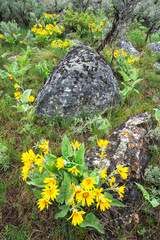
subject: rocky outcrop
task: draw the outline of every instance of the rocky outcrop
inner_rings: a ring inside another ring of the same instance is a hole
[[[160,54],[160,42],[154,42],[156,43],[151,43],[146,46],[146,48],[148,48],[152,50],[152,52],[158,54],[156,53]]]
[[[132,54],[136,57],[139,57],[140,56],[139,52],[135,49],[131,42],[125,37],[123,38],[118,42],[117,47],[121,49],[122,47],[125,53],[126,52],[130,54]]]
[[[124,180],[117,175],[116,177],[116,181],[120,186],[125,184],[126,185],[124,197],[122,201],[125,206],[124,208],[114,207],[109,210],[105,211],[101,216],[104,228],[112,230],[110,231],[106,231],[105,235],[105,239],[110,239],[112,240],[116,238],[112,234],[117,227],[128,224],[135,220],[136,214],[136,206],[139,207],[140,195],[141,193],[135,183],[136,182],[142,183],[143,174],[149,160],[150,156],[148,149],[148,142],[147,138],[148,130],[148,123],[151,117],[151,115],[145,112],[132,117],[121,126],[115,130],[112,134],[107,140],[109,140],[109,144],[105,153],[108,156],[100,162],[99,146],[92,149],[89,155],[86,159],[87,164],[90,170],[96,168],[100,163],[100,169],[103,169],[104,167],[108,167],[107,173],[109,173],[116,169],[119,164],[123,166],[128,167],[129,171],[128,179]],[[118,194],[114,192],[111,192],[116,199],[120,200]]]
[[[87,114],[91,116],[95,113],[102,113],[105,109],[110,108],[117,104],[120,100],[119,91],[119,87],[110,67],[106,63],[100,56],[99,54],[89,47],[82,45],[83,46],[77,45],[79,46],[73,46],[68,52],[62,61],[56,66],[54,68],[47,81],[38,95],[36,101],[36,108],[35,112],[40,116],[47,113],[50,117],[63,116],[69,118],[83,114]]]

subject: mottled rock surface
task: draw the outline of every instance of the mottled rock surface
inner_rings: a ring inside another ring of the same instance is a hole
[[[125,184],[126,186],[124,197],[122,201],[126,207],[122,208],[117,207],[113,207],[109,210],[105,211],[101,216],[101,221],[103,225],[104,229],[106,229],[105,237],[99,239],[105,239],[112,240],[116,237],[111,235],[117,227],[120,226],[129,224],[135,221],[136,216],[136,210],[139,206],[141,192],[136,185],[135,182],[138,182],[142,184],[143,174],[149,160],[150,156],[149,152],[147,151],[148,141],[146,137],[148,130],[148,123],[151,117],[151,115],[146,112],[137,115],[129,118],[122,126],[115,130],[112,134],[107,140],[109,140],[109,144],[105,153],[108,156],[100,162],[100,170],[107,166],[108,168],[107,173],[109,174],[111,171],[116,169],[119,164],[129,169],[129,174],[128,178],[124,181],[118,174],[116,177],[116,182],[120,186]],[[99,147],[94,147],[91,151],[89,155],[86,159],[86,161],[90,169],[93,169],[99,165],[100,160],[100,156]],[[117,199],[121,201],[117,193],[113,192],[109,192]],[[110,228],[110,233],[106,230]]]
[[[123,48],[124,52],[126,52],[130,54],[133,54],[135,57],[139,57],[140,56],[139,52],[135,49],[131,42],[125,37],[123,38],[118,42],[117,47],[119,48]]]
[[[150,48],[151,49],[153,53],[159,53],[160,55],[160,42],[154,42],[156,43],[151,43],[146,46],[146,48]]]
[[[156,62],[153,66],[156,68],[160,70],[160,63]]]
[[[73,46],[68,52],[62,61],[56,66],[54,68],[47,81],[38,95],[36,101],[36,111],[37,115],[42,116],[46,112],[49,116],[54,117],[58,115],[68,118],[86,113],[91,116],[95,113],[99,113],[117,104],[120,100],[119,91],[119,87],[110,67],[106,63],[100,56],[99,54],[89,47],[84,45],[80,46]]]

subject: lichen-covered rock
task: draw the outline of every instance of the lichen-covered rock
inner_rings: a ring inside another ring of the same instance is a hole
[[[90,170],[94,169],[100,165],[100,169],[103,169],[104,167],[108,167],[107,173],[109,173],[116,169],[118,165],[128,167],[129,171],[129,175],[127,179],[123,180],[118,174],[116,177],[116,182],[120,186],[125,184],[126,185],[124,197],[122,201],[126,207],[122,208],[117,207],[113,207],[109,210],[102,214],[102,221],[105,225],[107,229],[117,229],[118,226],[122,225],[126,225],[134,221],[136,209],[136,206],[139,207],[140,195],[140,191],[134,182],[142,183],[143,174],[149,160],[150,156],[149,152],[147,151],[148,147],[148,141],[146,137],[148,133],[148,122],[152,116],[146,112],[137,115],[129,118],[122,126],[115,130],[112,134],[107,140],[109,140],[109,144],[105,153],[108,156],[100,162],[100,153],[98,147],[93,148],[90,153],[86,160],[87,165],[88,165]],[[114,197],[120,200],[120,199],[117,193],[111,192]],[[114,237],[108,238],[107,237],[104,239],[114,239]]]
[[[84,45],[80,46],[73,46],[68,52],[62,61],[56,66],[54,68],[47,81],[38,95],[36,101],[36,110],[37,115],[41,116],[45,113],[52,117],[56,117],[58,115],[63,116],[66,118],[70,118],[74,116],[78,116],[83,113],[86,113],[91,116],[95,113],[98,113],[102,112],[106,109],[112,107],[120,101],[119,91],[119,87],[110,67],[106,63],[100,56],[99,54],[89,47]]]
[[[146,46],[146,48],[147,48],[151,49],[153,53],[159,53],[160,55],[160,42],[154,42],[156,43],[151,43]]]
[[[123,48],[124,52],[126,52],[130,54],[132,54],[136,57],[139,57],[140,56],[139,52],[135,49],[131,42],[125,37],[124,37],[118,42],[117,47],[119,48]]]
[[[160,63],[156,62],[153,66],[156,68],[160,70]]]

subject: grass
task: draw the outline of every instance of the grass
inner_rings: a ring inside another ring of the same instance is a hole
[[[1,239],[12,240],[60,239],[80,239],[85,239],[86,234],[86,230],[79,227],[74,228],[64,219],[55,221],[53,217],[57,210],[56,204],[51,211],[45,210],[41,212],[37,210],[36,199],[33,195],[31,188],[24,183],[21,178],[21,154],[34,146],[43,138],[49,140],[51,151],[57,156],[61,156],[60,143],[65,133],[70,140],[77,140],[84,143],[88,152],[94,146],[99,138],[107,138],[107,134],[98,129],[99,125],[95,123],[90,123],[91,119],[83,118],[69,121],[59,118],[52,120],[46,117],[43,121],[36,119],[29,123],[21,121],[21,114],[16,112],[16,109],[12,107],[17,103],[14,97],[14,81],[8,78],[4,79],[0,79],[1,88],[0,93],[0,116],[1,134],[0,139],[6,143],[8,149],[6,154],[9,156],[10,167],[6,172],[0,168],[0,178],[5,180],[0,186],[0,203],[2,210],[3,219],[1,226],[2,230],[0,234]],[[144,111],[147,111],[152,114],[153,123],[155,123],[154,114],[154,108],[159,108],[159,103],[154,101],[154,96],[160,99],[160,75],[158,71],[153,68],[153,64],[158,60],[158,56],[142,48],[141,59],[138,64],[140,68],[140,77],[144,80],[136,86],[140,93],[138,94],[133,93],[126,99],[124,103],[112,109],[108,110],[103,114],[102,118],[108,120],[110,124],[108,135],[115,129],[124,123],[129,117]],[[36,97],[46,80],[46,70],[40,73],[35,66],[46,60],[49,71],[63,59],[64,55],[50,47],[40,48],[31,46],[32,52],[29,63],[30,68],[24,76],[24,81],[23,85],[24,89],[30,88],[33,89],[32,94]],[[142,218],[142,223],[135,224],[131,231],[126,228],[117,230],[117,239],[123,239],[127,236],[136,236],[138,240],[146,236],[144,230],[149,231],[152,237],[155,233],[155,228],[157,225],[157,219],[154,214],[154,209],[150,208],[148,216],[143,208],[139,213]],[[4,44],[0,46],[0,55],[8,53],[7,57],[1,60],[1,69],[5,70],[4,65],[10,65],[12,61],[6,58],[17,55],[22,56],[22,47],[26,50],[26,46],[21,44],[11,45]],[[158,164],[159,158],[159,140],[153,141],[154,143],[150,148],[152,155],[151,164]],[[81,42],[89,44],[91,36],[87,35]],[[158,35],[154,35],[152,39],[158,39]],[[25,39],[26,30],[23,33]],[[88,141],[89,137],[92,140]],[[82,130],[78,132],[81,127]]]

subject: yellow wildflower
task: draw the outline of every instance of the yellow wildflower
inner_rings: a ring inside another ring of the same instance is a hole
[[[98,146],[100,147],[99,151],[105,152],[104,151],[107,146],[109,142],[108,140],[103,140],[101,139],[97,141]]]
[[[104,191],[103,190],[103,188],[99,188],[101,189],[94,189],[95,194],[97,203],[99,198],[100,197],[104,197],[104,194],[100,192]]]
[[[9,77],[12,81],[13,78],[14,77],[10,74],[9,73]]]
[[[48,185],[44,187],[46,188],[42,190],[44,191],[40,194],[43,195],[43,198],[49,201],[51,199],[53,202],[55,198],[56,200],[56,198],[59,194],[59,189],[57,189],[58,185],[52,184],[48,184]]]
[[[120,196],[120,198],[123,198],[124,190],[126,186],[124,185],[118,188],[118,193]]]
[[[80,225],[83,221],[82,213],[83,214],[87,213],[83,211],[78,211],[74,209],[72,214],[67,220],[71,219],[72,217],[72,225],[76,226],[77,224]]]
[[[101,175],[102,179],[107,179],[107,174],[106,173],[107,167],[106,167],[101,171]]]
[[[14,92],[14,96],[16,99],[20,99],[21,97],[21,93],[20,92],[16,92],[15,94]]]
[[[57,161],[57,166],[58,170],[62,168],[64,168],[64,167],[66,164],[67,163],[66,160],[62,159],[63,158],[58,158]]]
[[[52,204],[50,201],[43,198],[41,199],[39,199],[37,205],[38,203],[38,208],[40,208],[40,211],[44,209],[46,206],[48,210],[48,204]]]
[[[92,27],[95,27],[95,23],[92,23]]]
[[[107,209],[111,208],[110,204],[107,202],[111,202],[113,201],[104,197],[99,197],[98,202],[96,208],[97,206],[97,210],[100,205],[100,210],[102,211],[106,211],[104,210]]]
[[[84,179],[81,184],[81,187],[85,189],[85,190],[89,190],[94,188],[94,186],[96,183],[94,180],[96,177],[93,178],[89,177],[85,179]]]
[[[56,184],[56,181],[54,177],[50,177],[52,178],[46,178],[44,179],[44,183],[48,183],[47,184],[49,183]]]
[[[30,96],[29,98],[28,96],[28,101],[33,102],[35,98],[34,96]]]
[[[103,26],[105,24],[102,22],[100,22],[101,26]]]
[[[17,91],[19,87],[19,86],[16,82],[14,85],[14,87]]]
[[[39,149],[40,147],[44,153],[47,154],[48,154],[49,150],[49,146],[47,145],[49,145],[49,141],[44,140],[46,141],[41,143],[43,144],[39,145]]]
[[[86,191],[82,191],[78,196],[77,199],[77,203],[80,203],[82,200],[82,206],[85,206],[85,201],[87,204],[87,206],[89,206],[93,203],[94,203],[95,194],[94,191],[84,190]]]
[[[71,167],[73,168],[69,168],[68,171],[69,172],[75,173],[76,175],[78,175],[76,174],[81,172],[75,167]]]
[[[56,17],[56,13],[55,12],[53,16]]]
[[[128,174],[127,173],[128,171],[128,167],[121,167],[121,165],[118,165],[117,169],[117,173],[121,175],[122,179],[126,180],[125,179],[127,178]]]
[[[128,60],[129,65],[132,61],[131,59],[128,59]]]
[[[110,52],[108,51],[106,51],[106,55],[109,56],[110,54]]]
[[[114,175],[110,181],[110,186],[112,187],[114,182],[116,181],[116,177],[115,179]]]
[[[94,32],[94,29],[92,29],[92,32]]]
[[[73,142],[70,143],[70,144],[73,148],[75,150],[80,148],[81,145],[82,144],[77,141]]]
[[[3,34],[0,34],[0,38],[3,38],[4,37]]]

